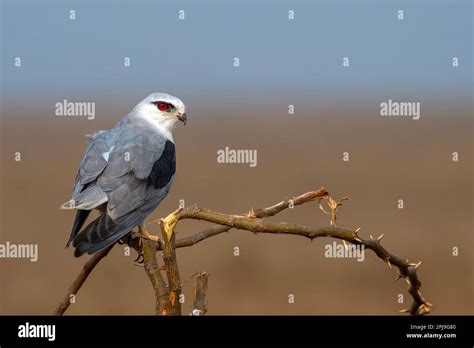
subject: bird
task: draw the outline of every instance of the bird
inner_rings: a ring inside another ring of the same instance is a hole
[[[173,131],[181,121],[186,126],[187,116],[184,103],[178,98],[165,93],[153,93],[140,102],[111,129],[98,131],[88,135],[88,145],[78,169],[72,193],[72,199],[61,205],[60,209],[76,210],[76,214],[66,247],[73,245],[76,258],[84,254],[92,254],[104,249],[118,241],[137,226],[141,236],[148,239],[152,237],[145,228],[144,221],[157,207],[170,191],[176,171],[176,157]],[[92,209],[98,211],[98,217],[82,229]]]

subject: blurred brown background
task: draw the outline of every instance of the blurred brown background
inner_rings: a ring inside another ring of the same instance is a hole
[[[310,101],[297,105],[295,115],[287,115],[287,103],[276,98],[273,103],[247,106],[233,101],[209,107],[196,101],[189,103],[189,124],[175,131],[178,167],[173,189],[168,197],[152,215],[154,219],[165,215],[176,208],[180,199],[220,212],[239,213],[276,203],[283,199],[323,186],[335,197],[352,196],[339,213],[339,225],[350,228],[362,227],[362,236],[385,234],[383,245],[396,255],[424,263],[419,271],[424,297],[437,306],[432,314],[473,314],[472,129],[472,112],[469,104],[430,101],[422,104],[421,120],[379,117],[379,102],[340,105],[336,100],[314,107]],[[39,261],[0,259],[0,314],[51,314],[88,257],[74,258],[71,250],[64,249],[73,219],[73,212],[59,210],[59,205],[69,199],[78,164],[85,147],[85,134],[110,127],[138,101],[131,98],[119,103],[102,101],[97,106],[94,122],[82,117],[54,117],[54,104],[11,103],[3,109],[2,142],[1,242],[39,244]],[[178,250],[178,258],[186,302],[183,309],[189,312],[193,291],[193,274],[199,271],[209,271],[208,314],[395,314],[412,303],[404,281],[392,282],[397,275],[368,251],[364,263],[351,259],[329,259],[324,257],[324,247],[331,239],[308,240],[298,237],[254,234],[239,230],[233,230],[192,247]],[[143,269],[134,265],[135,252],[129,257],[123,256],[123,246],[117,245],[87,280],[67,314],[154,314],[154,302],[152,288]],[[329,221],[314,202],[280,214],[272,220],[320,226],[328,225]],[[217,164],[216,151],[226,146],[235,149],[258,149],[258,164],[255,169],[246,165]],[[197,231],[206,224],[194,221],[179,223],[178,234],[184,236]],[[342,162],[343,151],[350,152],[350,163]],[[451,155],[456,150],[460,155],[460,162],[452,162]],[[16,150],[22,153],[22,162],[13,161]],[[404,198],[405,209],[397,210],[397,201]],[[397,303],[397,294],[404,294],[405,304]],[[453,246],[459,247],[459,257],[452,257]],[[289,293],[295,294],[295,304],[288,304]],[[240,247],[240,257],[233,256],[234,246]],[[158,232],[158,225],[152,226],[150,230]]]

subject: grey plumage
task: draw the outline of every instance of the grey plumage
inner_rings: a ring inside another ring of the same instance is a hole
[[[98,251],[116,242],[147,217],[167,195],[171,187],[175,172],[175,149],[171,133],[175,126],[178,115],[185,118],[184,105],[179,99],[165,94],[152,94],[139,104],[112,129],[97,132],[89,136],[89,143],[78,170],[71,200],[63,205],[63,209],[78,209],[68,245],[72,242],[77,256]],[[155,111],[154,104],[164,100],[176,109],[175,114],[161,110]],[[91,209],[99,209],[100,216],[79,232]],[[153,109],[148,106],[153,104]]]

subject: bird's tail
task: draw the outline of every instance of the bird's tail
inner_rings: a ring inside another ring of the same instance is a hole
[[[74,239],[82,227],[91,211],[89,210],[77,210],[75,218],[71,232],[70,237],[65,247],[69,247],[71,243]]]
[[[74,254],[77,258],[78,257],[86,253],[91,254],[103,249],[117,241],[131,230],[132,226],[117,224],[104,212],[98,218],[93,221],[76,236],[73,241],[73,246],[76,248]]]

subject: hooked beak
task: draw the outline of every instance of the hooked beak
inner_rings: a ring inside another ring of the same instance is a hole
[[[178,119],[182,122],[184,123],[182,124],[186,125],[187,120],[187,116],[186,113],[185,113],[178,115]]]

